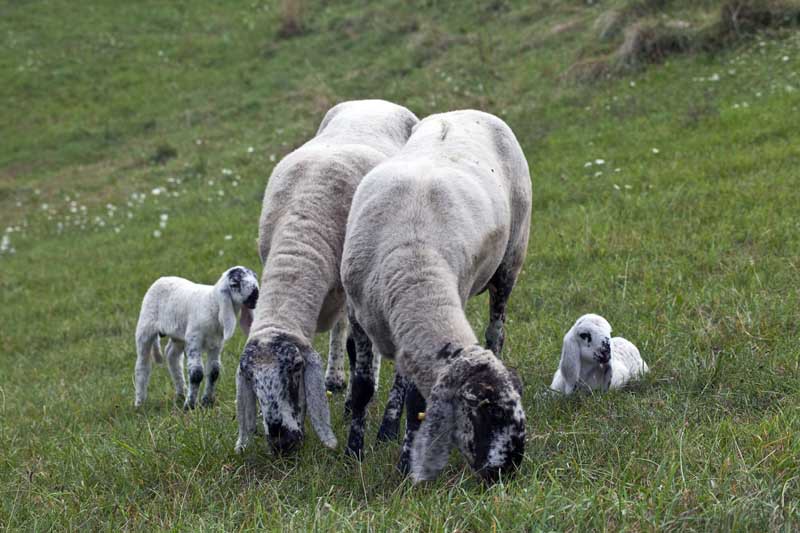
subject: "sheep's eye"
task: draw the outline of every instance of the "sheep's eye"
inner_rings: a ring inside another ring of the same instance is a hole
[[[590,343],[592,339],[591,336],[591,334],[589,333],[583,332],[585,333],[580,333],[579,336],[582,339]]]

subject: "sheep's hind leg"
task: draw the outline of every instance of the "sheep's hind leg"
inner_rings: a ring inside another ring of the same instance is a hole
[[[385,408],[382,422],[378,432],[377,439],[384,442],[395,439],[399,433],[400,420],[402,415],[406,392],[410,382],[406,378],[395,372],[394,382],[389,392],[389,396]]]
[[[402,447],[401,455],[397,467],[399,471],[405,475],[409,474],[410,468],[410,464],[411,452],[416,434],[422,422],[420,415],[425,413],[426,409],[426,402],[423,396],[419,392],[415,385],[409,380],[407,384],[405,399],[406,411],[406,431]]]
[[[216,385],[220,374],[221,368],[220,355],[222,346],[213,348],[208,351],[208,356],[205,368],[205,373],[208,377],[206,382],[204,394],[201,401],[202,407],[210,407],[215,403],[216,393]]]
[[[367,407],[374,394],[375,388],[372,360],[373,361],[372,344],[368,336],[351,314],[350,321],[352,338],[355,355],[354,369],[351,375],[350,406],[352,414],[348,443],[345,449],[345,453],[359,459],[362,459]]]
[[[150,336],[144,335],[137,335],[136,339],[137,357],[135,368],[134,380],[135,388],[135,407],[141,406],[146,399],[147,395],[147,390],[150,378],[152,366],[152,355],[153,343],[159,342],[157,333]]]
[[[506,318],[506,307],[516,278],[510,273],[505,265],[501,264],[489,282],[488,287],[490,298],[490,310],[489,323],[485,332],[486,342],[486,347],[490,350],[498,357],[500,357],[503,349],[505,334],[504,329]]]
[[[183,357],[184,343],[170,339],[167,344],[166,349],[166,354],[168,367],[175,389],[176,396],[175,401],[177,405],[182,405],[185,401],[185,393],[186,387],[185,383]]]
[[[197,401],[200,385],[204,377],[201,355],[201,351],[199,347],[190,343],[186,352],[188,365],[189,381],[189,394],[184,404],[184,409],[194,409]]]
[[[345,387],[344,356],[347,337],[347,321],[346,317],[342,317],[334,326],[330,333],[328,362],[325,379],[325,384],[326,390],[333,392],[341,392]]]

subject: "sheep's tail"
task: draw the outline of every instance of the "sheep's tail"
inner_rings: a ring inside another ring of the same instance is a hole
[[[160,337],[157,335],[152,343],[151,351],[154,361],[158,364],[162,364],[164,360],[162,355]]]

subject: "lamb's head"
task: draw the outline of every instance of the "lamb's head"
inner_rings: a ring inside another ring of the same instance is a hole
[[[335,449],[337,442],[330,426],[330,415],[324,385],[322,362],[320,356],[307,344],[296,336],[284,333],[273,333],[262,339],[251,339],[247,344],[240,360],[240,371],[252,388],[259,402],[267,436],[273,449],[279,453],[292,451],[301,443],[304,435],[304,420],[307,409],[311,420],[312,426],[325,446]]]
[[[566,334],[563,340],[562,353],[560,365],[560,371],[568,387],[567,392],[572,392],[581,374],[581,366],[586,365],[605,365],[610,361],[611,353],[611,327],[607,320],[597,314],[587,314],[580,317]]]
[[[433,479],[445,465],[452,445],[457,446],[475,472],[486,482],[495,482],[502,476],[510,475],[521,463],[524,452],[525,430],[525,416],[521,401],[521,382],[514,372],[505,367],[489,350],[476,346],[457,351],[452,354],[453,361],[437,380],[429,396],[425,420],[415,441],[411,459],[414,481]]]
[[[259,296],[259,290],[258,279],[254,271],[242,266],[235,266],[225,271],[215,285],[220,308],[219,315],[220,320],[223,325],[223,336],[225,340],[231,338],[236,322],[236,308],[240,308],[239,323],[244,335],[248,337],[253,318],[252,309],[254,309]]]

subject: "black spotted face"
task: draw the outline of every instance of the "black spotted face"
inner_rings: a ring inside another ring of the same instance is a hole
[[[306,406],[303,375],[304,369],[304,362],[296,341],[288,336],[279,335],[265,343],[253,339],[248,343],[241,358],[240,365],[242,373],[251,383],[259,402],[267,436],[273,450],[279,453],[287,453],[297,448],[302,441]]]
[[[605,320],[600,320],[590,319],[577,323],[575,333],[580,347],[581,359],[587,363],[598,363],[605,364],[609,362],[611,355],[610,341],[611,335],[611,328]]]
[[[456,443],[474,471],[486,482],[495,482],[502,476],[510,475],[520,464],[524,455],[525,419],[520,396],[507,372],[486,365],[474,374],[463,387],[456,410]]]
[[[259,295],[258,279],[255,272],[245,267],[238,266],[230,269],[226,272],[229,287],[232,299],[237,303],[245,306],[250,309],[254,309]]]

